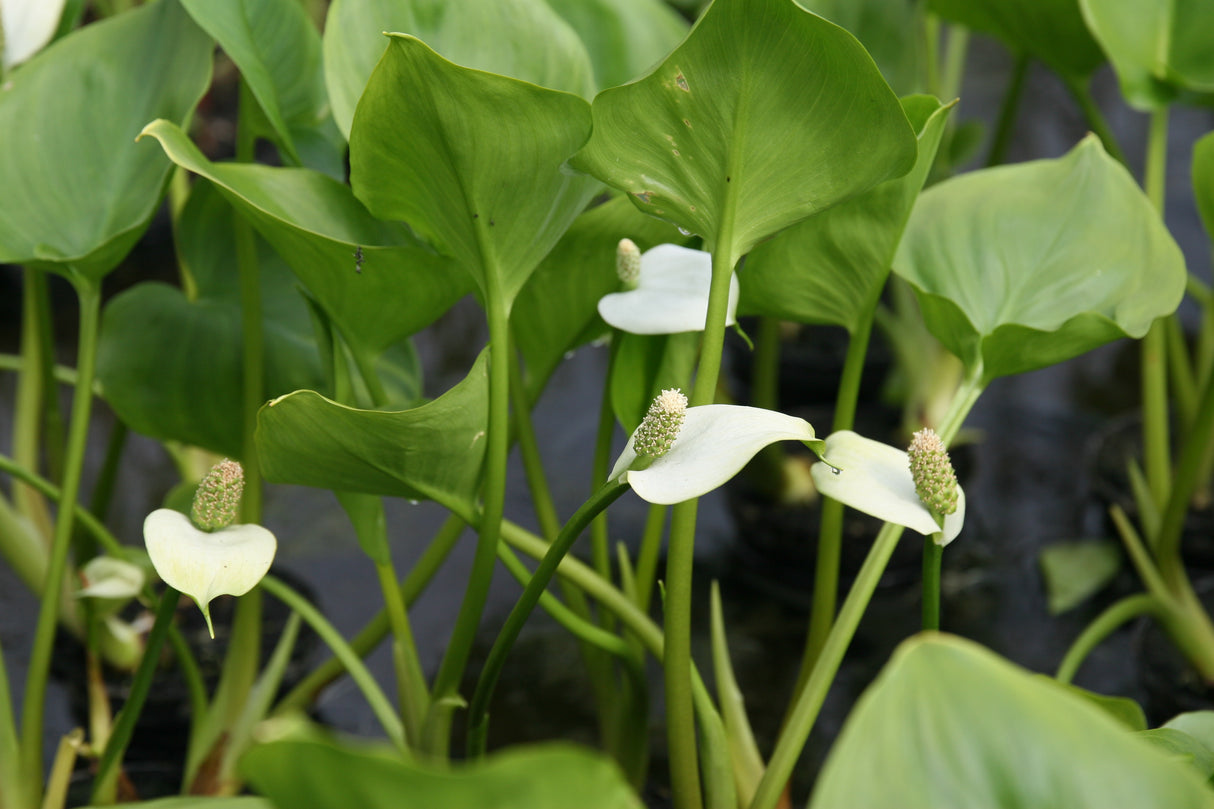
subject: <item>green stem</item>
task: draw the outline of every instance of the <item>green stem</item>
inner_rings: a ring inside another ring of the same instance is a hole
[[[1080,108],[1090,129],[1099,137],[1106,152],[1124,166],[1128,166],[1126,158],[1112,130],[1092,96],[1087,82],[1077,79],[1070,79],[1063,76],[1065,84]]]
[[[878,534],[843,604],[805,685],[797,695],[749,809],[773,809],[785,787],[853,636],[902,533],[904,527],[887,522]],[[954,437],[982,390],[981,369],[976,368],[958,390],[941,424],[939,432],[942,441],[946,446]]]
[[[1174,588],[1183,580],[1187,580],[1181,555],[1181,543],[1184,520],[1193,494],[1202,482],[1206,451],[1214,437],[1214,374],[1205,383],[1194,415],[1192,431],[1187,435],[1172,479],[1158,534],[1152,544],[1159,569],[1170,590]]]
[[[1021,53],[1017,58],[1006,90],[1004,94],[986,163],[987,167],[998,166],[1005,162],[1007,150],[1010,143],[1024,87],[1030,61],[1027,54]]]
[[[656,577],[668,507],[663,505],[650,504],[648,510],[638,555],[635,575],[636,603],[643,612],[648,612]]]
[[[772,410],[778,409],[779,364],[781,351],[780,336],[781,321],[776,317],[764,316],[759,318],[758,327],[756,334],[751,383],[750,404],[755,407]]]
[[[245,523],[260,523],[263,497],[259,462],[254,441],[257,412],[264,401],[264,341],[260,281],[256,242],[250,225],[237,210],[232,211],[240,292],[242,336],[242,462],[246,479],[241,508],[241,521]],[[254,134],[247,115],[242,115],[237,129],[236,160],[243,163],[252,162],[254,155]],[[245,81],[240,80],[240,110],[252,110],[256,102]]]
[[[394,658],[397,670],[400,709],[406,732],[406,737],[415,742],[420,738],[423,721],[429,706],[430,697],[424,673],[422,669],[404,601],[391,560],[376,563],[376,569],[385,602],[385,609],[394,639]]]
[[[449,644],[435,679],[431,707],[426,723],[424,746],[429,753],[445,756],[449,754],[450,724],[458,690],[482,615],[493,573],[504,508],[509,437],[509,381],[511,361],[507,304],[500,286],[500,269],[496,265],[485,267],[485,306],[488,318],[490,352],[489,373],[489,411],[483,506],[483,518],[479,523],[478,541],[466,591]],[[484,256],[492,255],[489,250],[482,250]]]
[[[594,517],[629,489],[628,484],[610,481],[578,509],[551,544],[498,635],[484,665],[471,702],[468,717],[468,751],[471,756],[483,755],[487,734],[487,718],[488,704],[505,661],[517,637],[562,560]]]
[[[96,364],[97,332],[100,308],[100,284],[74,272],[71,279],[76,290],[80,307],[78,370],[80,382],[73,397],[62,487],[62,502],[68,506],[57,520],[44,584],[41,590],[41,608],[34,636],[23,704],[22,727],[22,774],[27,786],[27,803],[34,806],[40,798],[43,769],[43,721],[46,691],[56,625],[59,617],[60,593],[64,585],[73,523],[72,513],[79,496],[92,402],[92,387]]]
[[[115,797],[119,765],[130,741],[160,661],[160,653],[171,626],[180,595],[178,591],[166,585],[155,614],[155,620],[147,640],[144,656],[133,679],[130,692],[114,723],[113,729],[100,760],[91,797],[91,804],[111,804]]]
[[[12,442],[14,457],[20,464],[32,469],[38,468],[41,450],[39,440],[43,430],[45,409],[52,406],[58,411],[58,390],[45,387],[46,377],[42,370],[45,364],[42,323],[50,318],[47,280],[43,271],[27,267],[22,270],[24,280],[21,344],[21,354],[18,367],[19,371],[14,409]],[[43,542],[47,542],[54,531],[45,505],[33,491],[21,485],[13,485],[12,500],[18,512],[30,520]]]
[[[406,607],[411,606],[447,558],[457,542],[465,526],[464,520],[452,514],[444,524],[401,584],[401,591]],[[275,710],[277,714],[306,708],[322,690],[345,671],[340,658],[333,657],[319,666],[280,700]],[[359,658],[364,657],[386,637],[390,628],[386,609],[381,609],[348,644],[351,649]]]
[[[20,756],[16,720],[12,708],[11,693],[8,678],[8,670],[0,650],[0,807],[17,807],[21,805]]]
[[[807,639],[802,659],[796,692],[800,690],[822,647],[833,623],[837,604],[842,541],[844,506],[837,501],[825,497],[821,503],[817,556],[814,573],[814,586]],[[859,323],[851,334],[838,390],[832,432],[852,429],[858,402],[860,386],[872,330],[877,302],[873,300]]]
[[[922,630],[927,631],[938,631],[940,624],[940,581],[943,545],[937,543],[936,539],[940,534],[924,537],[922,569]]]
[[[605,484],[610,470],[613,436],[616,423],[611,395],[611,381],[621,342],[619,332],[613,332],[609,347],[608,359],[596,433],[595,448],[592,462],[591,491],[596,490]],[[608,515],[605,510],[592,522],[590,529],[591,557],[596,571],[605,578],[610,578],[610,560]]]
[[[398,715],[359,656],[339,633],[309,601],[272,575],[267,575],[261,581],[260,586],[298,613],[330,648],[362,692],[365,699],[389,738],[403,754],[408,755],[404,728]]]
[[[1154,595],[1141,593],[1126,597],[1112,604],[1090,623],[1072,644],[1060,664],[1055,677],[1061,683],[1070,684],[1082,663],[1095,647],[1122,625],[1141,615],[1159,613],[1162,608],[1160,602]]]
[[[1161,319],[1152,324],[1141,345],[1141,365],[1143,413],[1144,470],[1151,493],[1157,507],[1162,509],[1169,496],[1171,469],[1171,447],[1168,406],[1166,339],[1166,323]],[[1164,206],[1168,110],[1164,107],[1154,111],[1151,115],[1144,175],[1144,191],[1162,219]]]

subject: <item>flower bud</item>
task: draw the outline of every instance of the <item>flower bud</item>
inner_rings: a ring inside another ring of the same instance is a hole
[[[617,250],[617,257],[616,262],[617,274],[626,289],[636,289],[639,280],[641,268],[641,254],[639,248],[632,240],[625,238],[620,241]]]
[[[958,486],[955,474],[944,445],[935,431],[929,428],[914,433],[908,452],[909,464],[916,492],[923,503],[936,517],[941,519],[957,510],[958,498]]]
[[[633,435],[633,448],[637,456],[637,463],[633,464],[632,469],[643,469],[669,451],[684,422],[688,401],[679,389],[667,389],[655,398],[642,422]]]
[[[240,506],[244,482],[242,466],[237,462],[225,459],[213,467],[203,478],[197,487],[191,511],[191,520],[204,531],[213,532],[224,528],[235,523]]]

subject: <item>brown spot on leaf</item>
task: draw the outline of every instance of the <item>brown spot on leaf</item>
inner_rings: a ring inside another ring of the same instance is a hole
[[[682,91],[690,93],[690,88],[685,76],[680,71],[677,72],[674,80],[677,87]]]

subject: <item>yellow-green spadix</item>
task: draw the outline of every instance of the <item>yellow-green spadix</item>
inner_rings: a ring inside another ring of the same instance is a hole
[[[919,497],[911,471],[907,452],[849,431],[839,431],[826,438],[822,461],[814,464],[811,471],[815,485],[822,494],[883,520],[910,528],[926,536],[940,533],[939,544],[946,545],[960,533],[965,518],[965,496],[959,485],[956,490],[956,510],[944,517],[942,530],[932,512]]]
[[[780,440],[797,440],[821,446],[811,425],[803,419],[770,410],[733,405],[707,405],[687,408],[676,435],[659,457],[642,460],[635,449],[639,434],[644,439],[644,422],[630,438],[609,477],[628,483],[641,498],[654,504],[672,504],[699,497],[727,482],[763,447]]]

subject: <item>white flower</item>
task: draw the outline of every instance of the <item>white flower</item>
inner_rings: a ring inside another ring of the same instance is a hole
[[[599,314],[609,325],[626,332],[643,335],[668,334],[704,330],[712,275],[711,254],[671,244],[662,244],[642,253],[639,276],[635,289],[606,295],[598,303]],[[737,278],[731,275],[726,326],[735,325],[739,288]]]
[[[258,525],[234,525],[209,533],[196,528],[184,514],[170,509],[157,509],[144,520],[144,536],[148,554],[156,571],[165,583],[194,599],[204,614],[212,637],[214,633],[209,613],[209,602],[217,596],[224,594],[240,596],[252,589],[267,573],[276,551],[276,539],[270,531]]]
[[[0,41],[3,68],[6,72],[11,67],[27,60],[48,43],[57,28],[65,0],[0,0],[0,27],[2,34]]]
[[[933,535],[940,531],[934,518],[917,493],[910,469],[907,453],[894,447],[861,436],[851,431],[840,431],[829,436],[825,441],[824,462],[818,461],[810,470],[819,492],[854,508],[888,522],[899,524],[925,535]],[[966,505],[964,492],[958,486],[956,511],[945,517],[941,544],[946,545],[958,535],[963,525]]]
[[[699,497],[727,482],[763,447],[778,440],[797,440],[820,444],[811,425],[804,420],[771,410],[733,405],[708,405],[688,408],[682,425],[669,450],[643,470],[631,469],[638,457],[634,449],[635,433],[629,440],[609,476],[628,483],[639,496],[651,503],[668,505]]]
[[[80,571],[84,586],[75,593],[78,598],[87,597],[103,599],[127,599],[135,597],[142,589],[145,579],[144,571],[139,566],[123,560],[107,556],[98,556],[88,561]]]

